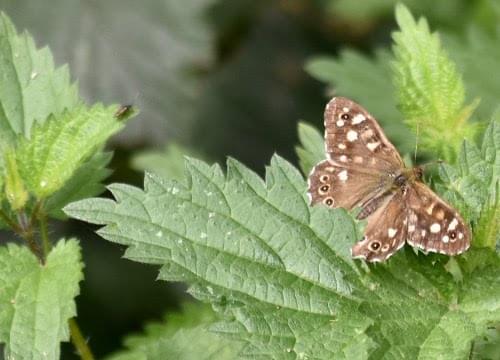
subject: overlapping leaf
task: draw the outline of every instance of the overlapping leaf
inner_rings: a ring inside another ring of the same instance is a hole
[[[413,135],[402,121],[403,115],[397,110],[394,86],[390,80],[391,74],[390,62],[392,58],[390,53],[385,50],[379,50],[374,57],[369,57],[352,50],[343,50],[338,58],[330,57],[317,57],[310,60],[306,65],[306,70],[317,79],[327,82],[336,95],[349,97],[363,105],[369,112],[373,114],[383,127],[386,134],[404,154],[413,150],[414,139]]]
[[[446,165],[441,166],[441,176],[446,182],[446,191],[445,196],[465,213],[469,219],[475,223],[474,232],[475,244],[479,246],[486,246],[494,248],[500,240],[500,192],[499,188],[500,184],[500,111],[493,116],[493,117],[483,136],[483,141],[480,150],[473,144],[465,142],[459,155],[457,167]]]
[[[323,138],[319,131],[312,126],[305,123],[299,123],[298,130],[298,134],[300,142],[300,145],[296,146],[296,152],[299,159],[300,167],[304,174],[309,174],[313,167],[319,162],[325,158],[325,153],[323,143]]]
[[[79,292],[78,284],[82,277],[82,264],[80,260],[80,250],[78,244],[75,240],[63,240],[50,252],[45,265],[41,265],[36,258],[27,248],[11,244],[5,247],[0,247],[0,343],[5,344],[5,359],[59,359],[59,342],[69,340],[68,319],[76,314],[74,298]]]
[[[120,352],[108,358],[110,360],[169,359],[190,360],[194,359],[205,360],[213,359],[228,360],[236,359],[238,351],[242,345],[234,341],[229,341],[208,331],[207,326],[216,319],[215,314],[208,307],[191,304],[185,304],[182,314],[172,314],[166,317],[164,323],[156,323],[148,324],[143,335],[135,335],[127,337],[125,344],[128,349]]]
[[[110,107],[106,108],[101,105],[97,105],[89,109],[81,105],[71,111],[65,112],[61,115],[52,117],[42,125],[34,127],[29,139],[20,138],[16,151],[21,175],[30,191],[39,198],[44,198],[58,190],[71,178],[76,170],[113,134],[123,126],[123,122],[114,116],[117,107]]]
[[[13,145],[16,135],[23,135],[28,137],[35,122],[43,123],[50,114],[59,114],[65,110],[73,108],[78,103],[78,97],[76,86],[70,82],[69,72],[66,67],[55,69],[51,53],[47,48],[37,49],[32,38],[26,33],[19,35],[8,18],[2,13],[0,17],[0,71],[2,75],[0,82],[0,149],[9,144]]]
[[[500,319],[500,276],[500,267],[492,265],[464,275],[464,285],[457,285],[444,269],[440,256],[418,257],[410,250],[395,256],[387,266],[372,267],[367,271],[359,267],[350,257],[350,247],[359,235],[350,216],[342,210],[329,211],[321,206],[310,208],[305,197],[306,183],[296,169],[279,157],[274,157],[263,181],[255,174],[234,160],[228,161],[228,172],[226,177],[218,166],[209,166],[193,159],[187,162],[187,178],[185,183],[160,179],[152,174],[146,177],[144,190],[117,184],[109,186],[116,199],[89,199],[71,204],[65,210],[71,216],[105,226],[98,233],[106,239],[129,246],[125,256],[136,261],[161,265],[160,279],[188,282],[193,296],[214,304],[231,319],[212,327],[214,331],[246,341],[243,355],[281,359],[296,357],[326,359],[334,357],[351,359],[412,357],[420,353],[422,358],[440,355],[447,359],[461,358],[469,350],[472,340],[486,330],[486,322]],[[455,332],[460,332],[460,339],[450,337]]]
[[[441,46],[438,34],[430,32],[426,19],[415,20],[407,9],[399,4],[396,8],[396,19],[401,30],[392,34],[395,42],[394,49],[396,60],[394,64],[394,80],[397,88],[398,104],[405,117],[405,121],[420,135],[419,140],[427,151],[433,151],[445,160],[454,161],[460,145],[464,138],[472,139],[476,132],[476,128],[467,121],[474,109],[475,105],[464,106],[465,94],[463,81],[455,66]]]

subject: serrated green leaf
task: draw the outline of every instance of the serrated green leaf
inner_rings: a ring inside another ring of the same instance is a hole
[[[101,194],[105,188],[102,182],[111,174],[111,170],[106,167],[112,159],[112,152],[103,152],[99,151],[75,171],[71,178],[64,184],[64,186],[45,200],[44,208],[50,216],[61,219],[67,218],[61,209],[71,202]]]
[[[108,358],[108,360],[165,359],[183,359],[187,360],[196,359],[202,360],[207,359],[235,360],[242,344],[227,340],[208,331],[207,326],[217,319],[210,307],[192,304],[185,304],[182,314],[173,314],[166,316],[164,322],[147,324],[144,335],[133,335],[126,338],[125,343],[128,350],[120,352]]]
[[[51,0],[49,7],[29,0],[14,1],[2,1],[2,9],[11,15],[15,24],[31,30],[41,42],[49,44],[57,59],[63,59],[67,62],[84,98],[91,102],[113,103],[119,100],[125,103],[133,103],[141,109],[140,122],[132,122],[118,138],[125,144],[146,142],[156,144],[163,144],[166,138],[175,135],[189,134],[197,107],[193,105],[202,93],[205,78],[214,63],[216,53],[215,30],[207,14],[208,10],[217,0],[192,0],[186,3],[175,0],[145,0],[138,2],[134,0],[106,0],[84,8],[86,16],[82,16],[81,0]],[[53,9],[57,9],[57,16],[53,16]],[[132,22],[135,26],[123,26]]]
[[[22,247],[12,244],[0,248],[0,343],[5,343],[5,358],[10,359],[59,359],[59,342],[69,340],[68,319],[76,314],[74,299],[79,293],[79,281],[83,278],[80,250],[77,240],[61,240],[52,250],[48,256],[46,264],[42,266],[37,259],[26,247]]]
[[[399,107],[405,116],[405,120],[419,136],[419,141],[424,149],[437,153],[439,157],[451,162],[455,160],[463,139],[473,139],[478,128],[466,122],[477,104],[464,106],[465,94],[463,81],[454,64],[442,48],[438,35],[431,33],[427,21],[423,18],[416,21],[406,7],[400,4],[396,8],[396,20],[401,30],[393,33],[394,45],[393,49],[396,59],[394,63],[394,80],[396,85]]]
[[[32,126],[37,122],[42,123],[50,114],[59,114],[65,110],[73,108],[78,103],[78,93],[75,85],[71,84],[67,66],[55,69],[51,52],[46,48],[37,50],[32,38],[26,33],[19,35],[6,15],[1,12],[0,17],[0,72],[2,76],[0,80],[0,149],[7,145],[13,145],[17,135],[30,136]]]
[[[302,172],[307,175],[317,163],[325,158],[325,154],[322,136],[316,128],[308,124],[301,122],[298,126],[298,132],[300,143],[302,145],[296,146],[296,151]]]
[[[80,106],[59,116],[53,116],[42,125],[34,127],[30,139],[20,138],[16,150],[21,175],[30,191],[39,198],[45,198],[63,187],[87,158],[94,152],[113,134],[123,127],[123,123],[114,116],[117,107],[104,107],[100,105],[96,105],[91,108]]]
[[[392,58],[388,51],[380,49],[373,57],[369,57],[353,50],[343,50],[338,58],[328,57],[316,57],[307,62],[306,69],[311,75],[320,80],[328,83],[336,95],[349,97],[357,101],[371,113],[383,127],[386,134],[400,150],[403,154],[413,151],[415,142],[414,136],[403,122],[403,116],[397,109],[395,99],[395,88],[390,80],[391,74],[390,62]]]
[[[11,208],[16,211],[23,208],[27,201],[29,195],[19,174],[18,166],[16,160],[16,155],[12,149],[8,149],[4,152],[5,172],[5,194]]]
[[[195,156],[193,151],[174,143],[169,143],[163,152],[157,151],[147,151],[134,155],[132,162],[132,166],[135,170],[155,173],[163,177],[167,177],[181,180],[184,176],[185,167],[184,166],[184,156]]]
[[[465,141],[458,156],[458,162],[457,166],[443,165],[440,170],[441,178],[446,182],[444,196],[461,211],[464,216],[474,223],[473,245],[478,246],[486,246],[494,249],[499,241],[500,217],[500,195],[498,190],[500,182],[500,114],[495,114],[484,134],[481,149]]]
[[[330,359],[405,358],[432,358],[455,359],[466,357],[474,339],[486,331],[487,324],[500,320],[500,262],[494,253],[479,267],[464,273],[462,283],[456,283],[444,267],[446,256],[417,256],[412,250],[402,251],[390,259],[386,265],[362,268],[350,258],[350,248],[357,238],[357,229],[350,215],[341,209],[329,210],[321,206],[311,208],[307,205],[305,181],[295,168],[276,155],[267,169],[265,182],[250,170],[234,160],[228,160],[226,176],[219,167],[190,159],[186,164],[187,177],[184,183],[162,179],[150,174],[145,178],[145,190],[118,184],[109,187],[117,200],[89,199],[68,205],[65,210],[70,216],[105,226],[98,233],[106,239],[129,246],[124,257],[141,262],[161,265],[159,279],[188,282],[193,296],[213,304],[229,319],[211,327],[213,331],[246,342],[242,356],[279,359],[298,358]],[[457,332],[460,336],[456,340],[450,337]]]

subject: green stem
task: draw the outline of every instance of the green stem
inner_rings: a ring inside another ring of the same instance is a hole
[[[88,345],[81,332],[75,318],[73,318],[68,321],[70,330],[71,338],[73,344],[77,350],[79,355],[82,360],[94,360],[94,357],[89,346]]]
[[[40,247],[35,238],[34,231],[32,223],[27,221],[26,215],[24,211],[20,211],[18,214],[18,219],[19,235],[27,242],[30,249],[37,257],[43,265],[45,262],[45,258]]]
[[[23,233],[22,232],[22,228],[11,219],[1,210],[0,211],[0,218],[15,232],[19,234]]]
[[[42,248],[45,259],[47,257],[51,249],[51,246],[50,241],[48,236],[48,232],[47,217],[44,211],[40,209],[39,215],[40,235],[41,235],[42,243]]]

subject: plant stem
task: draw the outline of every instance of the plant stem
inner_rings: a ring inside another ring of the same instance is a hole
[[[20,226],[17,224],[11,219],[1,210],[0,211],[0,218],[15,232],[19,234],[21,234],[22,230]]]
[[[39,215],[40,235],[41,235],[42,243],[42,248],[45,259],[47,257],[51,249],[51,246],[48,235],[47,216],[43,210],[40,210]]]
[[[77,350],[79,355],[82,360],[94,360],[94,357],[89,346],[88,345],[81,332],[75,318],[71,318],[68,322],[69,322],[69,326],[70,330],[71,338],[73,344]]]

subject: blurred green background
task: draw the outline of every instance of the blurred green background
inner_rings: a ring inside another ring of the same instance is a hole
[[[68,63],[73,77],[79,84],[81,95],[89,102],[134,104],[142,111],[108,146],[116,153],[111,166],[114,172],[108,182],[123,182],[140,186],[143,174],[132,166],[132,158],[145,150],[150,154],[135,161],[136,167],[155,167],[162,172],[162,157],[150,151],[162,151],[167,146],[178,143],[187,152],[208,160],[223,162],[226,156],[235,157],[260,173],[274,151],[296,163],[294,148],[297,142],[296,127],[298,120],[305,120],[321,128],[324,104],[332,93],[354,97],[380,117],[398,117],[386,104],[393,103],[392,93],[379,91],[390,78],[370,77],[370,66],[378,66],[355,53],[342,51],[349,47],[371,58],[377,49],[391,46],[390,32],[395,29],[392,0],[292,0],[274,1],[252,0],[45,0],[0,0],[0,9],[9,15],[19,30],[28,30],[41,46],[50,46],[58,65]],[[140,331],[146,322],[161,319],[164,313],[177,311],[188,296],[183,285],[155,281],[157,269],[120,259],[124,249],[100,239],[93,233],[94,227],[79,222],[52,223],[52,234],[76,235],[81,240],[86,267],[80,295],[77,299],[80,324],[98,358],[118,349],[125,334]],[[427,16],[432,28],[442,32],[448,45],[459,48],[473,28],[492,34],[496,32],[500,15],[500,0],[409,0],[405,2],[415,15]],[[331,74],[315,74],[334,84],[333,88],[315,79],[304,70],[306,62],[316,55],[336,56],[342,52],[338,65]],[[388,133],[392,140],[406,151],[414,146],[399,122]],[[465,71],[473,55],[452,57]],[[64,359],[76,358],[70,345],[64,344]],[[357,95],[357,88],[364,88],[363,95]],[[488,104],[488,92],[481,104]],[[2,243],[10,238],[2,234]],[[492,89],[491,100],[497,95]]]

